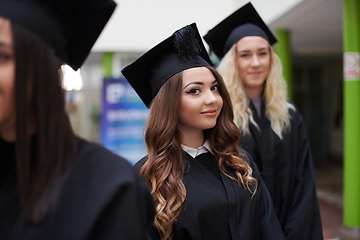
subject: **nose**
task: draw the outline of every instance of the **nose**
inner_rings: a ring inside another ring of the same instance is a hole
[[[215,93],[210,90],[209,90],[206,95],[205,104],[208,105],[215,104],[217,101],[218,100],[216,96],[215,97]]]
[[[254,55],[251,62],[251,66],[256,67],[260,66],[260,62],[258,56],[256,55]]]

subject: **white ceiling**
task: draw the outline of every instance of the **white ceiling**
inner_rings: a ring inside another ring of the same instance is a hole
[[[171,34],[176,29],[192,22],[197,22],[200,33],[203,35],[220,21],[250,0],[186,0],[180,1],[158,0],[116,0],[119,4],[113,16],[95,45],[92,51],[99,52],[109,51],[114,52],[134,52],[139,53],[144,52]],[[291,41],[292,53],[294,60],[318,61],[326,59],[330,56],[335,56],[342,59],[343,44],[342,30],[343,0],[251,0],[254,6],[273,32],[281,28],[288,29],[291,33]]]
[[[175,30],[193,22],[196,22],[201,35],[204,35],[218,23],[249,1],[249,0],[183,0],[179,1],[171,0],[115,0],[118,4],[117,8],[94,46],[93,51],[102,52],[106,51],[117,52],[144,52],[172,34]],[[251,0],[252,3],[265,22],[269,23],[299,3],[307,0]],[[320,0],[311,0],[315,2]]]
[[[343,0],[304,0],[269,24],[270,28],[274,31],[277,29],[284,28],[290,30],[291,34],[292,52],[294,56],[314,56],[337,55],[342,55],[343,48],[342,31]]]

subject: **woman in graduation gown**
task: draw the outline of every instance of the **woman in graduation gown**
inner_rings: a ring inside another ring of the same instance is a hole
[[[235,122],[240,129],[242,134],[240,145],[252,156],[258,167],[271,196],[275,209],[286,238],[290,240],[300,240],[305,239],[319,240],[323,239],[320,215],[314,182],[312,158],[303,120],[293,103],[286,101],[286,85],[282,75],[281,63],[271,46],[277,41],[260,17],[252,5],[248,3],[221,22],[204,36],[210,47],[221,60],[217,69],[224,78],[233,102]]]
[[[90,143],[75,136],[65,111],[64,92],[61,87],[60,67],[62,63],[67,63],[76,70],[80,67],[116,6],[113,1],[71,1],[25,0],[0,0],[0,182],[0,240],[22,240],[57,239],[61,240],[110,239],[146,240],[146,230],[152,221],[155,211],[152,198],[146,185],[127,161],[98,145]]]
[[[145,139],[149,154],[134,166],[145,179],[151,189],[157,210],[154,220],[154,226],[150,231],[151,239],[205,240],[266,239],[285,239],[282,232],[271,203],[270,197],[254,163],[245,151],[239,151],[237,144],[240,137],[239,130],[233,122],[232,106],[227,90],[221,77],[213,67],[202,42],[195,23],[179,30],[147,52],[133,63],[121,71],[150,110],[145,135]]]

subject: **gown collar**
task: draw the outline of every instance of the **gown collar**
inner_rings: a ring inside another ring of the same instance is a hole
[[[183,144],[181,145],[182,149],[192,157],[195,158],[200,155],[204,153],[206,153],[210,151],[212,154],[212,150],[208,141],[209,140],[206,140],[203,145],[195,149],[184,145]]]

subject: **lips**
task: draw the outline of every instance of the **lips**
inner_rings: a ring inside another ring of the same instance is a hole
[[[204,114],[209,113],[213,113],[217,111],[217,109],[210,109],[212,110],[207,110],[200,113]]]
[[[251,72],[248,74],[253,75],[258,75],[262,73],[263,72]]]
[[[200,113],[207,116],[216,116],[217,114],[217,109],[210,109],[212,110],[207,110]]]

